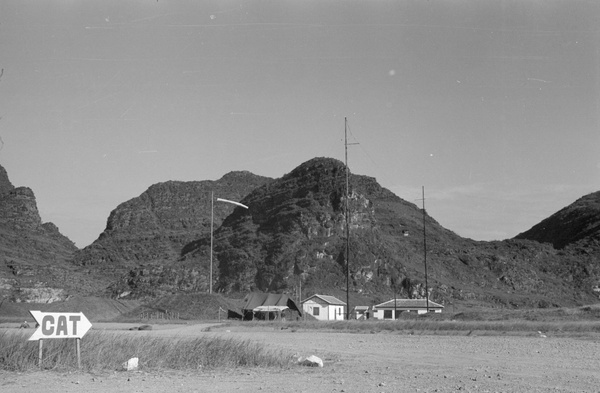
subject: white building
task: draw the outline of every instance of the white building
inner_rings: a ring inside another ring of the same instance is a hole
[[[426,299],[393,299],[386,302],[373,306],[373,316],[375,319],[388,320],[393,320],[398,318],[401,313],[406,312],[410,313],[423,314],[427,313],[427,304],[429,305],[429,313],[442,313],[443,306],[437,303],[430,301],[427,303]]]
[[[319,320],[327,321],[330,320],[345,320],[345,311],[346,303],[332,296],[314,294],[301,302],[303,311]]]

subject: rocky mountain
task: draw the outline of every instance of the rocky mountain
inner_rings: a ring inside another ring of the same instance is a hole
[[[345,292],[346,262],[346,227],[349,226],[349,247],[350,275],[353,289],[367,295],[373,295],[391,286],[424,295],[423,283],[411,282],[409,278],[418,272],[424,275],[423,254],[423,213],[416,206],[399,198],[369,177],[350,174],[348,200],[346,201],[346,168],[344,164],[334,159],[318,158],[304,163],[288,174],[254,191],[242,201],[250,207],[248,211],[239,209],[227,218],[216,234],[216,251],[220,264],[219,289],[225,292],[258,290],[267,291],[293,291],[302,284],[306,288]],[[431,216],[425,215],[426,227],[432,245],[462,243],[463,239],[442,227]],[[346,202],[348,203],[348,216],[346,216]]]
[[[596,300],[593,290],[597,276],[579,274],[578,260],[564,259],[553,247],[529,240],[509,240],[501,242],[479,242],[462,238],[441,226],[414,204],[406,202],[378,184],[374,178],[351,174],[349,179],[348,214],[346,218],[345,165],[337,160],[318,158],[304,163],[288,174],[254,190],[242,201],[249,209],[236,209],[215,232],[215,254],[219,264],[217,289],[225,293],[247,292],[253,290],[283,292],[300,297],[299,293],[325,293],[344,298],[346,290],[346,260],[350,263],[349,283],[352,300],[368,304],[388,299],[395,294],[400,297],[423,298],[428,288],[431,299],[447,304],[455,302],[494,306],[548,306],[592,302]],[[200,262],[207,252],[207,241],[200,241],[187,248],[186,258]],[[349,259],[346,258],[346,225],[349,229]],[[425,278],[425,255],[428,263],[427,284]]]
[[[419,207],[402,199],[379,185],[373,177],[349,174],[349,190],[346,194],[346,167],[341,161],[328,158],[315,158],[300,165],[279,179],[272,179],[245,172],[232,172],[215,181],[178,182],[172,181],[153,185],[139,196],[121,204],[111,212],[105,229],[93,244],[80,251],[50,223],[41,224],[32,190],[12,186],[5,171],[0,166],[0,257],[4,259],[0,269],[0,283],[3,296],[24,300],[28,288],[49,288],[47,299],[59,289],[59,294],[98,295],[152,302],[165,295],[206,293],[209,286],[211,251],[211,212],[214,212],[213,263],[214,289],[228,296],[235,296],[252,290],[282,292],[299,299],[318,292],[345,299],[348,284],[351,303],[366,305],[388,300],[393,296],[415,298],[428,297],[445,305],[497,307],[548,307],[597,303],[600,292],[600,245],[597,228],[599,193],[590,194],[513,239],[491,242],[481,242],[463,238],[443,227]],[[241,202],[249,209],[216,201],[216,197]],[[211,210],[211,194],[215,205]]]
[[[72,282],[65,277],[74,278],[72,266],[69,262],[77,248],[68,238],[61,234],[53,223],[42,223],[33,191],[26,187],[14,187],[10,181],[5,169],[0,166],[0,297],[20,301],[31,301],[46,302],[65,298]]]
[[[177,264],[187,244],[210,235],[211,215],[214,209],[213,222],[214,228],[218,227],[224,218],[232,212],[234,205],[216,201],[217,197],[236,201],[242,199],[252,190],[270,181],[270,178],[255,175],[246,171],[230,172],[217,181],[170,181],[153,185],[139,196],[121,204],[109,214],[105,231],[101,233],[98,239],[89,246],[77,252],[73,260],[75,265],[81,266],[98,278],[87,290],[91,293],[96,293],[109,285],[120,276],[125,275],[128,286],[152,287],[155,279],[166,284],[167,290],[192,289],[205,292],[208,287],[206,267],[192,264]],[[111,287],[111,295],[121,295],[132,290],[125,288],[119,293],[123,285],[117,284]],[[213,208],[211,210],[211,198],[214,193]],[[172,289],[168,284],[175,280]]]

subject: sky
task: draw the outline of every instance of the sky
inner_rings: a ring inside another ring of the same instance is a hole
[[[424,186],[426,211],[442,225],[462,236],[478,240],[499,240],[514,237],[582,196],[600,189],[600,1],[450,1],[321,1],[51,0],[46,1],[4,0],[0,3],[0,162],[14,185],[33,189],[43,222],[52,222],[81,249],[99,237],[112,210],[158,182],[216,180],[232,170],[243,170],[277,179],[313,157],[330,157],[345,161],[345,117],[348,122],[348,165],[352,173],[370,176],[403,199],[421,206]]]

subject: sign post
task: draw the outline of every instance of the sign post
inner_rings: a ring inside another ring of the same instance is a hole
[[[30,311],[30,313],[37,323],[37,328],[28,341],[39,341],[39,366],[41,369],[42,363],[42,351],[44,339],[62,338],[76,338],[76,343],[77,362],[79,370],[81,367],[80,340],[88,331],[92,327],[91,323],[82,312],[76,313],[47,313],[39,311]]]
[[[38,342],[38,364],[41,369],[42,366],[42,355],[43,341],[41,338]]]

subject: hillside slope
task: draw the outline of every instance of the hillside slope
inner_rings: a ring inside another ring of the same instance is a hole
[[[516,239],[525,239],[550,244],[556,249],[557,258],[549,261],[542,268],[552,273],[579,288],[582,292],[600,295],[600,191],[586,195],[537,224],[529,230],[517,235]]]
[[[600,239],[600,191],[586,195],[537,224],[530,229],[516,236],[515,239],[525,239],[534,240],[539,242],[552,244],[555,248],[560,249],[564,248],[569,245],[585,239]]]

